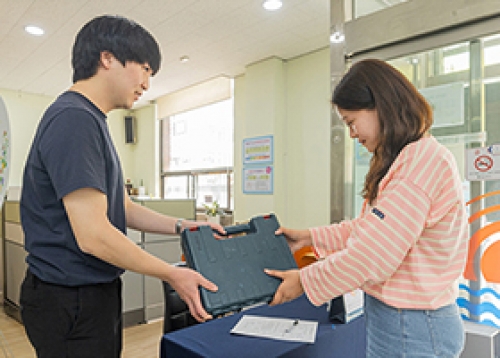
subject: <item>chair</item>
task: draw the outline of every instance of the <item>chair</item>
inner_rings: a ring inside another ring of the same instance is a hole
[[[193,325],[198,323],[192,316],[189,311],[188,307],[184,301],[179,296],[175,290],[166,282],[162,281],[163,286],[165,306],[164,313],[163,334]],[[185,266],[185,263],[177,263],[176,266]]]
[[[312,246],[307,246],[297,250],[294,254],[294,258],[296,262],[298,267],[301,268],[311,264],[317,261],[317,260],[313,252],[313,250]]]

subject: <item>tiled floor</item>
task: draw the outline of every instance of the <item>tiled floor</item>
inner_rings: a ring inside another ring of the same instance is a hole
[[[124,329],[124,344],[122,358],[155,358],[159,357],[159,343],[162,335],[163,321],[159,320],[152,323],[139,325]],[[23,326],[17,321],[5,314],[3,306],[0,306],[0,358],[8,357],[23,358],[31,358],[35,357],[35,353],[26,336]]]

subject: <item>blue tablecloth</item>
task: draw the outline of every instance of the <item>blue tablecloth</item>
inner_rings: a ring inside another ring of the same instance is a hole
[[[320,357],[365,358],[366,345],[364,317],[360,317],[347,324],[332,324],[328,319],[328,314],[326,306],[316,307],[309,303],[304,295],[291,302],[273,307],[265,305],[254,308],[226,317],[210,321],[166,334],[162,337],[160,351],[161,358],[179,358],[200,357],[219,358],[290,357],[300,358]],[[319,322],[316,340],[314,344],[291,342],[230,334],[229,332],[244,314],[258,315],[270,317],[284,317],[293,319],[314,320]]]

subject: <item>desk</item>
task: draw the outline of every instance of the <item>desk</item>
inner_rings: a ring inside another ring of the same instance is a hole
[[[235,357],[242,358],[267,357],[284,357],[293,358],[314,357],[365,358],[366,345],[364,317],[358,318],[348,324],[335,324],[334,329],[328,319],[328,313],[325,306],[314,307],[304,295],[291,302],[272,307],[265,305],[253,308],[230,316],[210,321],[169,333],[162,337],[160,351],[161,358],[186,358],[195,357],[224,358]],[[228,333],[244,314],[272,317],[284,317],[318,321],[318,330],[315,344],[282,341],[237,335]]]

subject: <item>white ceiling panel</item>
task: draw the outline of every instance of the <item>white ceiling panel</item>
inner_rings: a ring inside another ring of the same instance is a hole
[[[33,0],[21,0],[17,1],[7,0],[0,0],[0,40],[14,28],[17,22],[23,15],[30,6]]]
[[[56,96],[71,85],[71,49],[76,33],[89,20],[97,15],[109,14],[129,17],[147,28],[159,42],[163,58],[162,67],[151,83],[151,88],[137,104],[143,104],[158,97],[221,75],[232,77],[242,74],[248,64],[274,56],[285,60],[328,46],[329,22],[329,0],[283,0],[283,9],[273,12],[265,11],[262,7],[262,0],[32,0],[0,0],[0,88]],[[26,34],[23,28],[28,24],[41,25],[47,33],[41,37],[33,37]],[[179,63],[180,56],[189,56],[191,60],[186,63]]]

